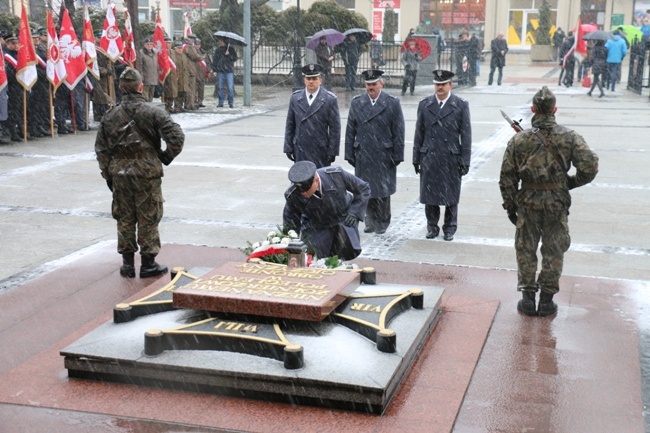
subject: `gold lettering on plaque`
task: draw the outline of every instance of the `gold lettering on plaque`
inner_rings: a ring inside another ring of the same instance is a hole
[[[235,332],[242,332],[257,333],[257,325],[254,325],[236,322],[231,322],[219,321],[214,327],[215,330],[221,330]]]
[[[359,311],[375,313],[381,313],[382,309],[381,310],[381,306],[377,306],[370,304],[357,303],[353,303],[350,309],[354,311]]]

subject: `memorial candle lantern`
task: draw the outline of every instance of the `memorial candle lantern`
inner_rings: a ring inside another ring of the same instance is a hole
[[[287,267],[306,267],[306,260],[307,246],[300,240],[295,239],[289,242],[286,250],[288,254],[288,258]]]

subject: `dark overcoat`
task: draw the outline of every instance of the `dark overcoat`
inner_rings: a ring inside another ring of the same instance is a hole
[[[388,197],[396,192],[396,165],[404,160],[404,147],[405,131],[403,114],[399,99],[382,91],[373,106],[367,93],[353,97],[351,101],[345,136],[345,159],[355,165],[355,175],[369,183],[371,188],[371,198],[378,198]]]
[[[307,245],[316,250],[317,257],[324,258],[336,254],[343,260],[350,260],[358,256],[361,252],[360,240],[357,223],[353,226],[345,226],[343,222],[347,214],[353,215],[359,220],[364,220],[368,201],[370,196],[370,187],[367,183],[337,166],[318,168],[317,173],[320,178],[322,195],[320,199],[316,195],[306,199],[292,186],[284,192],[286,201],[283,213],[283,223],[285,228],[296,230]],[[336,241],[338,236],[341,240],[338,246]]]
[[[496,38],[491,41],[491,59],[490,66],[496,68],[500,68],[505,66],[506,62],[506,55],[508,51],[507,40],[503,39]],[[503,55],[501,55],[501,51],[505,51]]]
[[[471,128],[469,106],[468,102],[452,93],[444,106],[440,109],[435,95],[422,100],[418,107],[413,153],[413,164],[420,164],[420,202],[424,204],[439,205],[454,205],[459,203],[461,185],[460,164],[469,168],[471,156]]]
[[[330,165],[327,156],[339,156],[341,130],[338,100],[334,94],[321,87],[315,99],[310,106],[307,100],[306,92],[302,90],[295,91],[291,96],[285,128],[284,153],[293,153],[296,162],[306,160],[313,162],[318,168]]]

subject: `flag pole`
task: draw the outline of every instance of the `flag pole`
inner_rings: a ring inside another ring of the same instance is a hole
[[[86,129],[87,131],[90,130],[89,123],[89,95],[86,91],[85,98],[85,102],[86,122]]]
[[[70,91],[71,118],[73,129],[75,134],[77,133],[76,118],[75,113],[74,100],[74,96],[73,94],[74,90]]]
[[[26,90],[27,89],[23,88],[23,138],[24,136],[23,141],[26,142],[27,140],[27,107]]]
[[[51,83],[49,85],[49,109],[50,119],[51,137],[54,137],[54,125],[53,104],[53,87]]]

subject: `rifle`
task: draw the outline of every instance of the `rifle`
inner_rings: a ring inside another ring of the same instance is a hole
[[[500,110],[501,113],[504,118],[513,129],[516,133],[523,131],[523,128],[520,123],[521,119],[519,121],[513,120],[502,110]]]

